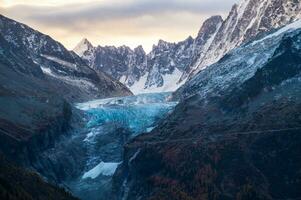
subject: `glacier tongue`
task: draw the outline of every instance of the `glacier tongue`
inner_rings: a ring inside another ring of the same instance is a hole
[[[84,103],[80,104],[77,104],[77,108],[85,111],[90,115],[90,120],[87,124],[87,126],[92,128],[96,126],[107,124],[114,124],[130,130],[136,135],[142,132],[146,132],[149,128],[153,127],[154,123],[161,117],[170,112],[177,103],[178,102],[168,102],[168,98],[171,93],[153,93],[151,94],[143,94],[139,95],[120,98],[113,98],[97,100]]]

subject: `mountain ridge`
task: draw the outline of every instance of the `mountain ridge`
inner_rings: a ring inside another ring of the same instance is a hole
[[[161,40],[155,45],[150,53],[137,55],[131,50],[123,60],[116,57],[122,57],[118,51],[102,55],[96,51],[87,51],[83,57],[89,64],[93,68],[105,72],[124,83],[125,85],[136,93],[174,91],[195,75],[199,71],[216,62],[227,53],[231,50],[247,42],[258,35],[268,32],[301,18],[301,2],[290,0],[271,0],[267,1],[253,0],[243,0],[238,4],[234,4],[225,21],[219,16],[213,16],[204,21],[196,38],[189,38],[177,43],[172,43]],[[118,64],[101,60],[105,56],[109,56],[119,61]],[[138,56],[147,63],[129,62],[130,58]],[[119,74],[115,75],[116,70],[110,71],[113,68],[118,70]],[[95,55],[98,55],[98,59],[95,59]],[[166,77],[173,77],[171,79]]]
[[[39,65],[44,75],[55,79],[67,85],[78,88],[82,96],[85,96],[91,99],[104,95],[109,96],[110,91],[114,95],[114,90],[121,93],[123,89],[126,95],[130,93],[123,85],[112,79],[102,72],[97,72],[89,67],[84,61],[73,52],[67,50],[64,46],[47,35],[45,35],[35,30],[24,24],[14,21],[0,14],[0,32],[8,43],[10,45],[14,46],[22,51],[35,65]],[[74,90],[70,97],[76,93]]]

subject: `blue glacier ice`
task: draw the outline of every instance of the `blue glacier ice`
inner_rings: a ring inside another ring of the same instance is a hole
[[[135,96],[124,97],[105,99],[97,100],[79,104],[77,104],[77,108],[86,111],[89,117],[89,121],[86,126],[89,128],[105,124],[110,124],[113,126],[121,126],[132,131],[134,135],[144,132],[149,132],[153,128],[155,123],[172,111],[175,106],[178,103],[176,102],[167,101],[171,93],[156,93],[152,94],[143,94]]]

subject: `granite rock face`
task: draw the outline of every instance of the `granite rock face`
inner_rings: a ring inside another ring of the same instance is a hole
[[[216,62],[224,56],[228,52],[244,43],[245,43],[259,35],[281,27],[296,20],[301,18],[301,2],[294,0],[273,0],[269,1],[255,0],[242,0],[239,4],[235,4],[232,8],[227,18],[223,22],[213,39],[210,45],[205,53],[199,56],[199,57],[187,70],[188,76],[191,77],[199,71]]]

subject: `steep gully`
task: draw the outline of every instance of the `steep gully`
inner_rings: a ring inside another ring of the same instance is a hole
[[[48,150],[41,155],[38,163],[35,164],[36,170],[49,179],[49,181],[55,182],[68,189],[72,194],[81,199],[97,200],[102,199],[106,199],[111,195],[112,183],[112,178],[115,171],[122,162],[124,146],[131,139],[140,134],[149,132],[164,118],[173,110],[177,103],[173,101],[169,101],[170,93],[155,93],[134,96],[95,100],[74,105],[83,112],[85,127],[75,130],[68,136],[64,138],[52,149]]]

